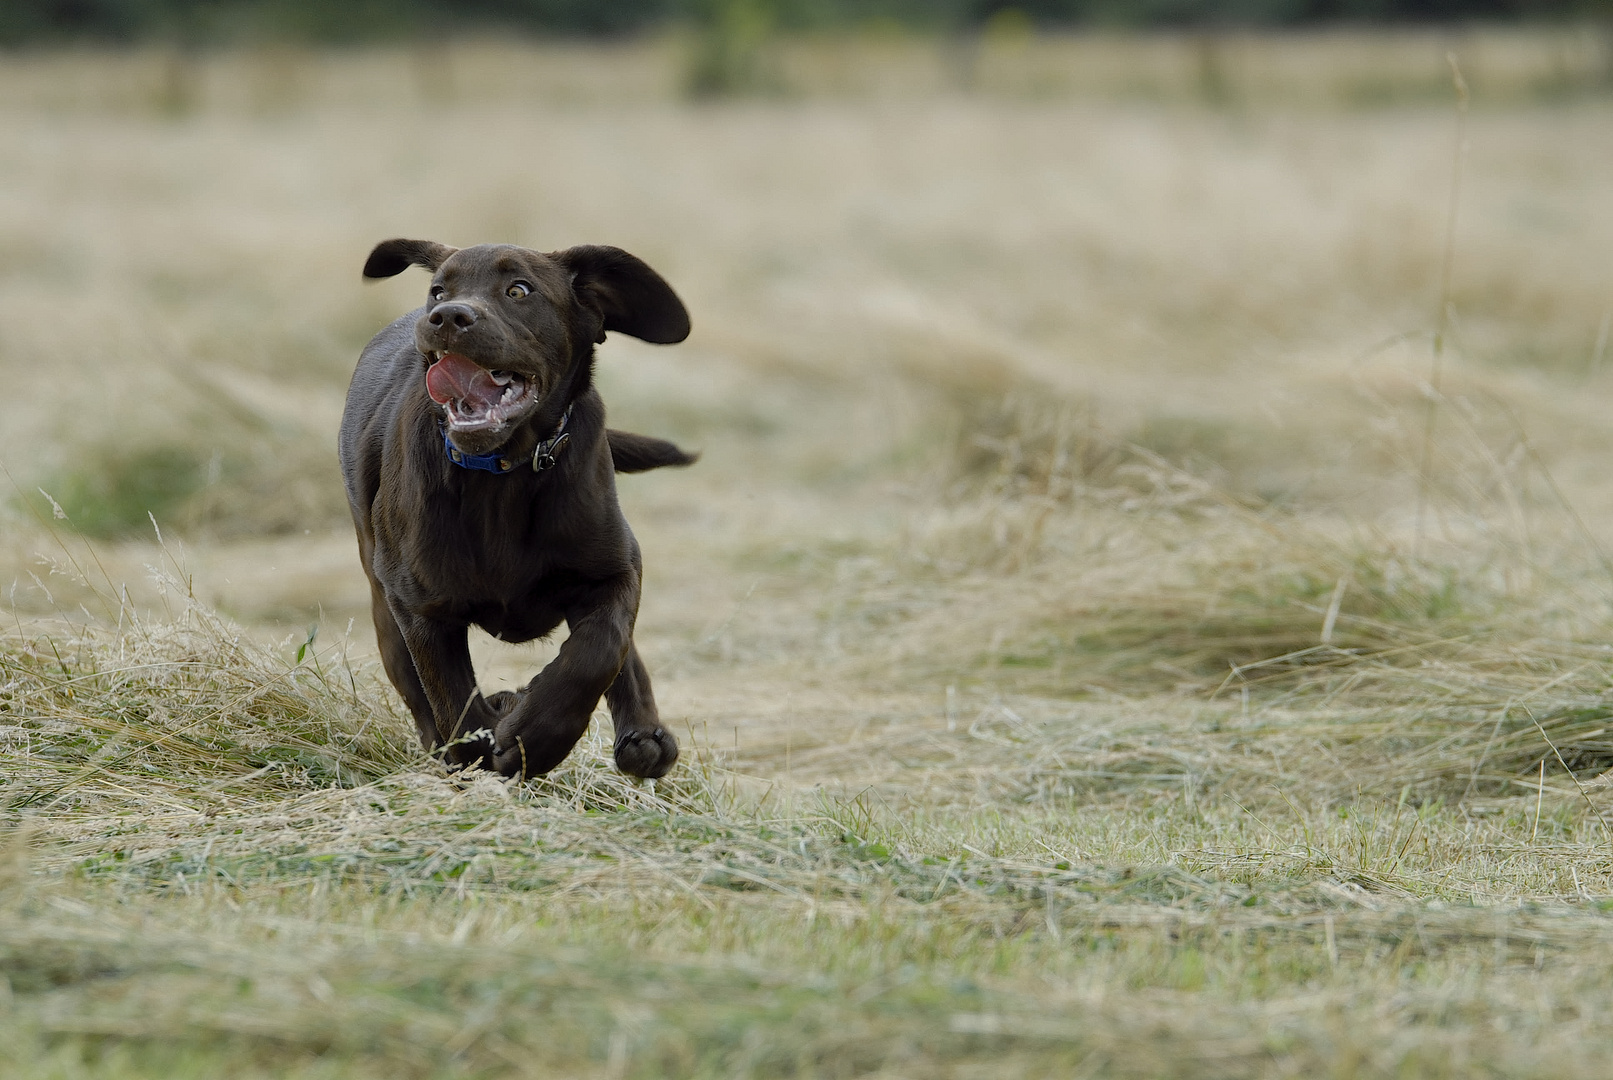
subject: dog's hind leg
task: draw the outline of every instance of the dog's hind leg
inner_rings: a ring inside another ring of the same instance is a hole
[[[666,774],[677,760],[679,752],[675,738],[660,723],[648,672],[631,640],[627,655],[621,670],[605,695],[612,717],[615,732],[614,756],[618,769],[629,775],[656,779]]]

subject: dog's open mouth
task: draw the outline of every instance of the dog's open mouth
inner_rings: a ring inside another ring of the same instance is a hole
[[[460,354],[432,352],[429,356],[432,362],[426,373],[426,384],[429,395],[437,403],[446,406],[449,427],[453,430],[470,431],[501,427],[528,405],[533,397],[533,383],[522,375],[509,371],[485,369]]]

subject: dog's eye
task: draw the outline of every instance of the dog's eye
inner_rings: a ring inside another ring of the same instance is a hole
[[[430,293],[430,298],[435,301],[439,301],[443,299],[445,295],[445,289],[440,285],[436,285],[431,288]]]
[[[523,298],[531,293],[531,287],[524,282],[518,281],[510,285],[506,290],[507,296],[516,299]]]

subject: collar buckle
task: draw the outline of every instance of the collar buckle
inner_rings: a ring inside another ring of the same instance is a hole
[[[567,429],[571,413],[569,405],[552,437],[539,443],[534,450],[531,461],[533,470],[540,473],[553,468],[557,463],[558,456],[570,439],[570,433]]]
[[[570,432],[562,432],[553,439],[540,445],[533,454],[532,465],[534,471],[543,472],[555,466],[558,454],[570,439]]]

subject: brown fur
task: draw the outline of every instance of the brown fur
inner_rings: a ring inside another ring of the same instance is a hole
[[[479,763],[509,775],[538,775],[561,763],[581,736],[602,694],[616,726],[614,757],[622,772],[660,777],[677,761],[677,743],[659,721],[648,674],[632,643],[641,585],[640,550],[618,506],[613,475],[694,461],[671,442],[605,429],[604,406],[592,384],[593,348],[612,329],[661,344],[681,341],[689,332],[688,314],[668,284],[644,263],[617,248],[586,246],[548,254],[500,244],[457,250],[427,241],[391,240],[376,246],[365,266],[366,277],[392,276],[415,264],[433,271],[429,303],[377,333],[359,358],[341,425],[340,458],[364,566],[371,582],[373,616],[385,669],[413,714],[424,746],[461,765]],[[534,389],[529,409],[495,430],[450,431],[455,447],[468,454],[502,453],[522,463],[506,475],[472,471],[451,463],[442,444],[443,409],[425,391],[428,353],[457,352],[485,369],[515,372]],[[522,642],[549,635],[564,620],[570,633],[554,660],[522,689],[484,698],[477,689],[466,637],[472,623],[505,641]],[[546,472],[526,465],[536,447],[554,433],[569,408],[569,441]],[[512,282],[531,290],[512,297]]]

